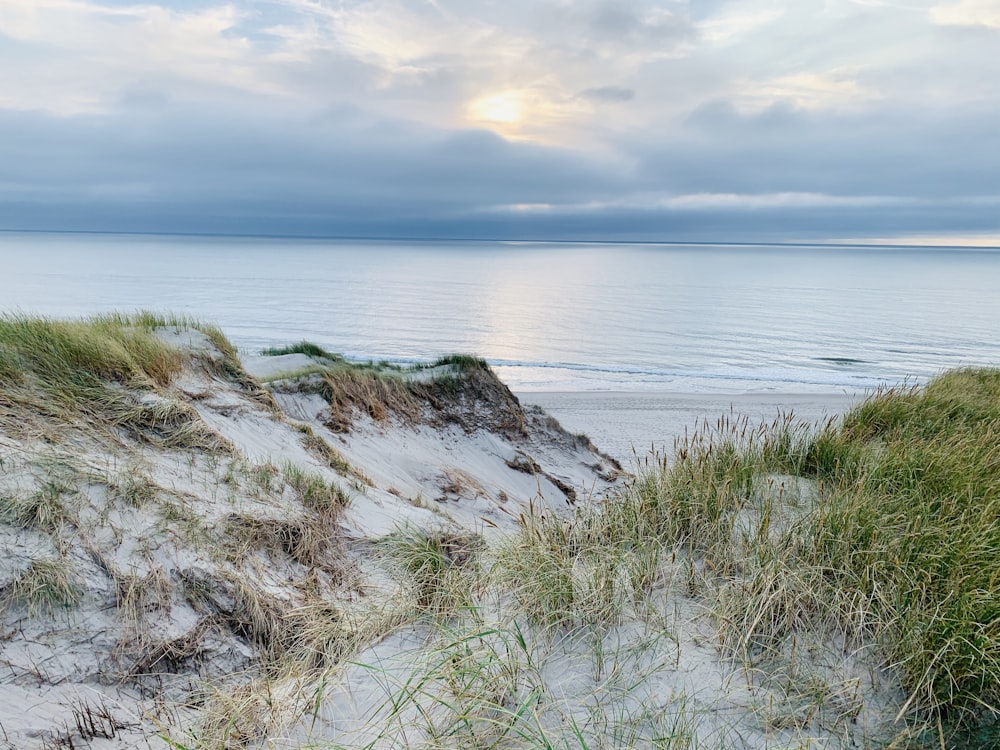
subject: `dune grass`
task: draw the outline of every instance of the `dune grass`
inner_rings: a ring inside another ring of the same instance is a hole
[[[487,737],[486,746],[589,746],[592,740],[627,734],[627,723],[662,709],[635,694],[622,701],[605,691],[600,716],[585,726],[570,712],[560,730],[536,722],[546,684],[534,671],[525,633],[562,644],[583,633],[593,649],[594,671],[603,677],[606,635],[636,622],[656,623],[654,600],[678,581],[715,624],[714,647],[756,684],[776,685],[785,702],[760,708],[763,723],[770,729],[846,727],[857,717],[864,699],[851,679],[807,669],[802,652],[831,642],[845,655],[868,652],[904,689],[899,710],[901,746],[980,747],[1000,744],[1000,370],[949,371],[923,387],[880,390],[838,422],[813,429],[785,416],[761,427],[733,417],[702,425],[669,456],[650,459],[624,491],[565,517],[533,511],[522,517],[519,532],[480,555],[479,541],[459,533],[404,529],[381,546],[414,594],[415,615],[440,637],[416,676],[389,699],[396,720],[420,700],[429,703],[427,734],[446,744]],[[161,395],[184,362],[154,331],[191,322],[141,313],[70,322],[10,316],[0,318],[0,410],[21,407],[51,416],[90,416],[152,436],[163,447],[195,448],[207,444],[188,404]],[[318,598],[285,602],[236,575],[236,566],[259,550],[273,560],[286,557],[313,571],[338,562],[326,539],[352,499],[342,487],[292,464],[260,467],[259,487],[287,486],[309,515],[267,519],[237,512],[223,519],[233,568],[228,577],[191,577],[183,583],[190,601],[219,609],[217,590],[230,592],[226,626],[266,655],[267,677],[318,673],[364,645],[335,606]],[[396,370],[350,365],[306,342],[276,353],[296,351],[335,360],[323,377],[334,425],[346,429],[356,409],[375,419],[419,414],[422,399],[446,399],[450,386],[406,380]],[[73,485],[48,476],[27,490],[0,496],[0,521],[53,533],[74,526]],[[7,585],[3,603],[38,613],[70,608],[81,600],[81,589],[64,562],[39,559]],[[117,590],[124,619],[138,631],[145,602],[140,593],[153,579],[137,578]],[[151,504],[159,489],[149,480],[124,476],[112,494],[135,508]],[[244,709],[219,701],[218,737],[230,735],[232,713],[259,714],[261,690],[247,690]],[[304,433],[305,445],[344,475],[351,469],[326,442]],[[452,356],[433,363],[474,377],[488,366],[475,357]],[[220,372],[239,367],[234,351],[218,330],[199,327],[222,353]],[[503,629],[485,625],[481,609],[487,597],[502,609]],[[646,722],[637,737],[653,738],[673,713]],[[690,727],[678,736],[677,747],[696,745]],[[248,723],[248,738],[267,733],[266,726]],[[139,402],[130,390],[161,394]]]
[[[812,551],[834,587],[854,589],[871,600],[875,624],[882,632],[890,660],[900,669],[910,695],[906,708],[917,713],[931,712],[955,727],[994,725],[1000,706],[1000,370],[960,370],[946,373],[924,387],[880,392],[846,417],[842,429],[829,428],[815,439],[814,446],[822,446],[823,461],[811,461],[819,478],[835,487],[832,498],[818,513]],[[999,730],[992,741],[1000,742]]]
[[[824,713],[849,722],[861,705],[853,681],[805,673],[794,652],[809,643],[839,643],[850,652],[872,651],[881,667],[896,676],[905,693],[898,715],[907,746],[976,747],[1000,743],[1000,421],[1000,370],[964,370],[946,373],[922,388],[898,388],[877,392],[838,423],[812,428],[786,416],[758,427],[725,417],[678,443],[674,455],[649,460],[626,490],[567,519],[532,512],[522,518],[521,530],[499,553],[493,576],[516,597],[517,607],[538,627],[607,629],[632,616],[665,577],[686,570],[687,594],[702,602],[717,623],[718,647],[758,683],[775,680],[774,675],[800,674],[782,688],[798,708],[790,714],[770,713],[776,725]],[[805,700],[807,682],[815,688]]]
[[[277,409],[270,396],[242,370],[235,350],[219,329],[186,318],[142,312],[128,315],[116,313],[78,320],[62,320],[11,314],[0,316],[0,403],[5,409],[0,421],[18,433],[41,418],[63,423],[92,426],[98,424],[130,433],[135,437],[167,447],[225,451],[231,448],[203,424],[189,404],[164,395],[173,377],[180,372],[189,354],[167,343],[158,333],[168,329],[197,331],[208,338],[215,350],[204,354],[204,365],[219,375],[235,382],[268,409]]]
[[[328,482],[322,476],[305,470],[293,463],[286,463],[282,470],[283,478],[294,491],[301,502],[304,506],[322,515],[327,515],[334,519],[350,504],[350,496],[344,489],[335,483]]]
[[[108,382],[124,385],[165,385],[181,367],[182,355],[152,334],[152,319],[142,315],[131,318],[116,315],[77,321],[57,320],[16,315],[0,316],[0,386],[36,386],[49,398],[68,408],[82,409],[108,400]]]
[[[814,435],[786,418],[755,430],[744,423],[720,424],[680,444],[674,457],[645,470],[627,492],[587,518],[575,521],[575,535],[601,539],[623,561],[629,552],[678,543],[700,569],[701,593],[714,601],[724,650],[755,665],[779,653],[794,633],[820,629],[855,643],[865,637],[876,643],[886,665],[898,673],[907,696],[899,718],[935,727],[934,742],[967,736],[1000,743],[996,720],[1000,710],[1000,370],[963,370],[946,373],[922,388],[899,388],[878,392],[846,416],[841,425],[829,424]],[[551,597],[566,589],[545,580],[542,588]],[[554,548],[536,531],[535,551]],[[572,534],[565,532],[557,548],[572,549]],[[800,477],[813,480],[804,494]],[[549,567],[531,564],[541,577]],[[544,611],[559,611],[554,601]]]
[[[387,556],[410,580],[419,611],[431,614],[452,614],[455,610],[472,606],[478,583],[476,579],[479,571],[477,556],[482,546],[482,539],[460,531],[442,530],[427,532],[414,528],[403,528],[381,541],[381,546]]]
[[[83,595],[83,591],[77,581],[68,563],[61,559],[37,559],[32,561],[29,566],[18,574],[0,596],[0,603],[16,603],[25,606],[31,614],[54,614],[57,610],[70,608],[79,602]]]
[[[264,356],[279,356],[291,354],[303,354],[312,357],[325,359],[337,362],[345,360],[341,355],[330,352],[318,345],[308,341],[304,340],[303,341],[281,347],[271,347],[263,349],[260,353]]]

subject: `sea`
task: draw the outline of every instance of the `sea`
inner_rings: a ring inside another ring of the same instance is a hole
[[[151,310],[186,315],[219,325],[240,350],[249,353],[306,340],[354,359],[416,363],[459,351],[484,357],[516,392],[820,393],[856,392],[899,383],[919,383],[951,367],[1000,366],[1000,249],[724,244],[646,244],[398,240],[380,241],[178,236],[22,233],[0,233],[0,312],[72,318],[111,311]]]

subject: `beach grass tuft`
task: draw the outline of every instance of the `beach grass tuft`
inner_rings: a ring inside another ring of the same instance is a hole
[[[873,602],[874,624],[885,643],[888,657],[902,675],[909,694],[907,709],[942,717],[949,725],[992,724],[1000,711],[1000,476],[1000,370],[957,370],[933,379],[926,387],[884,390],[846,416],[836,438],[845,445],[836,464],[816,470],[821,480],[834,486],[830,501],[818,510],[811,550],[837,587],[856,589]],[[827,433],[817,439],[833,442]]]
[[[333,482],[329,482],[318,474],[307,471],[292,463],[286,463],[283,468],[283,477],[288,484],[295,492],[299,500],[305,507],[324,515],[336,518],[350,503],[350,497],[346,490]]]
[[[17,315],[0,316],[0,386],[35,386],[51,399],[66,408],[82,410],[112,399],[107,383],[153,387],[166,384],[180,369],[183,360],[180,352],[158,339],[146,325],[145,318],[130,319],[120,316],[108,316],[76,321],[67,321]]]
[[[260,353],[264,356],[279,356],[291,354],[303,354],[310,357],[324,359],[336,362],[341,362],[345,360],[341,355],[330,352],[316,344],[303,340],[304,341],[281,347],[271,347],[263,349]]]
[[[674,561],[683,561],[690,595],[702,601],[717,622],[719,650],[753,675],[793,667],[797,640],[842,644],[849,649],[872,649],[884,669],[898,676],[905,694],[899,713],[913,736],[925,736],[921,727],[937,728],[934,739],[996,736],[1000,702],[1000,371],[966,370],[946,373],[922,388],[904,387],[879,391],[836,423],[811,428],[786,415],[760,426],[726,416],[678,442],[674,454],[649,460],[624,491],[567,519],[534,512],[522,518],[521,531],[500,555],[497,570],[531,620],[542,625],[608,627],[619,621],[629,602],[643,599]],[[810,706],[842,693],[836,679]],[[856,710],[857,701],[843,701],[842,719]]]
[[[2,597],[5,602],[22,604],[32,615],[42,613],[53,614],[58,610],[72,607],[79,602],[83,595],[83,590],[75,578],[68,562],[61,559],[38,559],[31,561],[27,568],[21,571],[4,590]]]
[[[431,614],[453,614],[456,609],[472,606],[477,587],[478,555],[483,541],[475,536],[459,531],[442,530],[427,532],[413,528],[403,528],[380,541],[381,545],[390,560],[396,564],[411,581],[418,609]]]

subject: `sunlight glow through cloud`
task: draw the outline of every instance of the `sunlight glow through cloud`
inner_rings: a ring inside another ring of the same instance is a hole
[[[497,125],[516,125],[523,117],[523,104],[521,95],[516,92],[505,92],[474,100],[469,107],[471,120],[484,123],[488,126]]]

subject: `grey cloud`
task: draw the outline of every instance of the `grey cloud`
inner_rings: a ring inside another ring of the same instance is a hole
[[[634,138],[624,145],[642,161],[646,180],[680,192],[764,193],[793,191],[827,193],[837,195],[885,195],[944,199],[963,196],[1000,195],[1000,132],[995,128],[996,108],[983,106],[933,113],[904,111],[889,106],[848,114],[802,112],[786,106],[775,106],[753,115],[741,115],[727,103],[718,102],[701,109],[688,120],[685,134],[665,143],[652,132],[641,144]]]
[[[0,114],[0,160],[5,166],[0,203],[7,207],[29,201],[41,212],[47,203],[116,204],[123,212],[161,212],[165,207],[187,216],[242,215],[280,219],[315,216],[330,217],[445,217],[495,204],[544,202],[556,196],[573,204],[624,189],[614,166],[558,149],[512,143],[486,132],[439,131],[372,117],[356,109],[341,108],[310,119],[287,121],[280,117],[238,112],[207,118],[189,110],[174,109],[169,116],[127,119],[100,117],[61,119],[38,114]],[[17,225],[16,212],[7,211],[0,225]]]
[[[632,0],[616,2],[586,0],[582,2],[568,3],[547,2],[534,13],[536,24],[532,32],[551,43],[585,57],[596,54],[641,55],[652,53],[671,53],[698,37],[697,28],[682,5],[669,9],[662,3],[642,3]]]
[[[156,84],[139,81],[124,87],[119,94],[117,104],[127,110],[139,110],[158,109],[169,105],[173,98],[169,92]]]
[[[633,89],[619,86],[603,86],[584,89],[578,95],[579,97],[600,102],[624,102],[633,100],[635,97],[635,92]]]
[[[599,4],[591,11],[590,22],[591,31],[595,38],[613,40],[619,42],[635,42],[672,44],[692,38],[694,28],[689,19],[684,16],[667,11],[654,13],[649,12],[639,4],[630,2],[604,2]]]
[[[683,3],[511,0],[510,5],[471,0],[469,7],[453,2],[455,11],[486,20],[522,43],[539,71],[567,72],[564,86],[577,97],[598,103],[635,102],[627,107],[596,107],[597,122],[571,123],[592,147],[556,144],[562,131],[553,127],[548,144],[506,141],[488,132],[417,125],[412,118],[441,123],[469,100],[517,79],[490,56],[465,58],[448,50],[430,51],[422,72],[388,79],[378,66],[321,45],[305,59],[284,59],[254,67],[260,80],[289,90],[288,97],[222,90],[218,82],[192,82],[167,69],[122,74],[106,87],[110,114],[62,117],[0,110],[0,228],[368,235],[724,239],[753,239],[1000,229],[998,203],[979,198],[1000,195],[1000,106],[994,84],[1000,65],[985,37],[954,28],[911,34],[917,21],[884,7],[827,23],[810,4],[788,8],[788,24],[676,59],[647,54],[678,49],[698,36]],[[778,103],[747,115],[747,95],[788,72],[825,73],[840,65],[882,99],[859,101],[852,111],[809,111]],[[842,197],[886,196],[878,205],[848,200],[822,205],[723,202],[707,207],[658,199],[702,193],[743,195],[813,193]],[[885,43],[878,65],[853,69],[855,48]],[[260,2],[268,18],[246,20],[261,27],[278,21],[279,3]],[[20,48],[6,52],[12,63],[23,59]],[[792,44],[780,35],[803,28]],[[528,212],[515,207],[543,203]]]
[[[771,239],[997,228],[996,204],[973,201],[974,195],[1000,195],[1000,145],[987,120],[964,115],[906,126],[904,115],[892,120],[899,133],[880,133],[884,118],[821,118],[780,107],[746,118],[721,101],[693,115],[682,137],[666,141],[653,135],[618,144],[630,160],[616,161],[585,152],[507,141],[483,131],[445,131],[377,117],[356,107],[334,107],[303,120],[236,110],[208,115],[176,106],[144,117],[55,118],[35,113],[0,113],[0,157],[6,169],[0,189],[0,227],[27,228],[327,235],[665,239]],[[834,195],[891,195],[899,199],[878,205],[710,207],[644,205],[644,196],[707,192],[762,193],[787,191],[825,192]],[[551,209],[525,212],[501,207],[521,204],[550,204]]]

